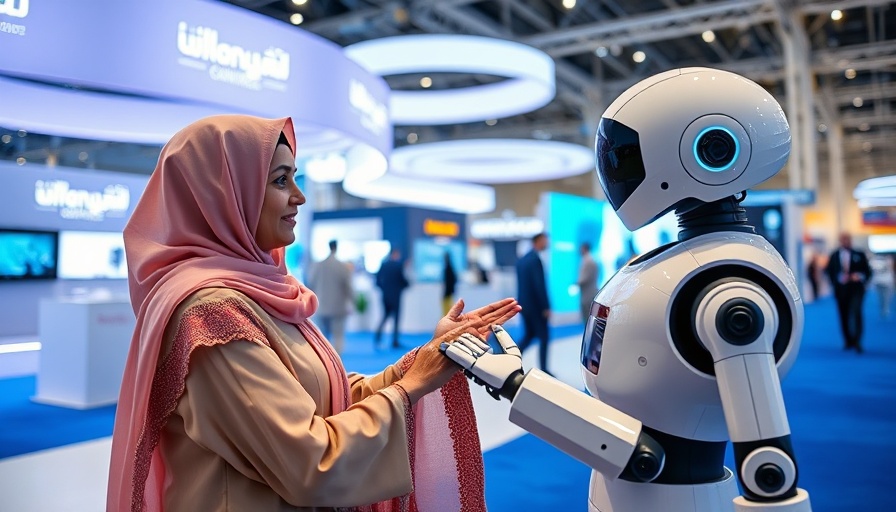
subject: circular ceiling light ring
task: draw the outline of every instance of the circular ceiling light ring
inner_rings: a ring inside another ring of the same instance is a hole
[[[530,112],[547,104],[553,99],[556,91],[553,59],[542,51],[530,46],[507,40],[476,36],[433,34],[421,34],[381,38],[350,45],[344,49],[346,55],[373,74],[384,76],[399,74],[445,72],[484,74],[506,77],[503,81],[478,86],[444,90],[406,91],[391,91],[390,96],[390,116],[393,123],[399,125],[437,125],[483,121]]]
[[[594,171],[594,156],[591,149],[581,145],[563,142],[526,139],[465,139],[410,145],[394,149],[390,158],[390,172],[401,176],[489,184],[534,182],[559,179]]]

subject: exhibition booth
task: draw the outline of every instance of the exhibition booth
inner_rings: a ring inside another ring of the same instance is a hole
[[[241,113],[273,118],[292,116],[299,143],[297,165],[324,159],[340,159],[346,171],[345,180],[361,185],[383,175],[392,146],[393,128],[387,112],[389,89],[384,80],[345,56],[340,46],[296,28],[224,3],[198,0],[167,0],[150,4],[130,2],[70,3],[21,2],[16,9],[15,24],[4,24],[4,57],[0,62],[0,85],[3,95],[0,123],[26,137],[30,133],[124,143],[163,144],[179,129],[200,118],[216,114]],[[38,401],[86,408],[115,400],[134,321],[128,297],[122,230],[145,186],[147,176],[41,165],[21,159],[0,166],[0,305],[5,315],[0,328],[0,347],[20,346],[15,350],[1,350],[0,375],[38,372]],[[301,211],[299,248],[306,245],[311,210]]]
[[[128,294],[122,230],[146,185],[147,177],[129,174],[17,165],[0,161],[0,219],[0,307],[4,312],[4,320],[0,325],[0,339],[39,343],[40,349],[7,354],[0,363],[0,371],[4,376],[37,372],[38,378],[37,401],[82,408],[115,402],[135,319]]]
[[[398,250],[405,264],[405,274],[411,284],[402,295],[400,331],[404,333],[430,333],[442,315],[441,301],[443,286],[444,257],[447,253],[456,274],[463,275],[468,267],[468,257],[466,215],[450,212],[411,207],[387,207],[383,208],[315,212],[311,226],[310,241],[311,260],[317,262],[325,258],[329,252],[328,245],[330,240],[338,240],[337,258],[352,264],[354,290],[356,294],[355,308],[347,327],[349,331],[369,331],[375,329],[382,316],[381,295],[375,284],[375,276],[382,262],[394,248]],[[476,283],[466,279],[459,279],[455,297],[462,298],[471,306],[479,306],[514,294],[515,290],[506,290],[493,283]],[[357,307],[359,299],[366,307]]]

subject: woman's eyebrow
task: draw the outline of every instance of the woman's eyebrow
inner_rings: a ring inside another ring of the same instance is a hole
[[[296,170],[296,167],[290,166],[292,165],[282,164],[273,169],[268,173],[271,174],[281,170],[286,170],[287,172]]]

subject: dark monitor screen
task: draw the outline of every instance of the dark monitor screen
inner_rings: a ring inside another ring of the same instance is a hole
[[[57,275],[57,255],[58,233],[52,232],[4,229],[0,229],[0,280],[56,279]]]

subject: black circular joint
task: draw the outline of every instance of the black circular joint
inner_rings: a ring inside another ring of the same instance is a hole
[[[781,490],[785,482],[785,475],[782,469],[777,465],[770,463],[764,463],[756,471],[755,477],[757,486],[764,492],[771,494],[776,493]]]
[[[702,133],[696,142],[695,151],[697,157],[701,164],[713,169],[722,169],[727,167],[736,159],[738,146],[732,135],[728,131],[720,129],[711,129]]]
[[[630,464],[631,471],[638,480],[645,482],[651,481],[656,477],[660,470],[660,461],[654,453],[648,452],[643,452],[636,455],[631,459]]]
[[[764,316],[758,305],[751,301],[744,299],[731,299],[723,304],[716,315],[716,328],[723,339],[731,344],[740,346],[749,344],[756,340],[764,328]]]

